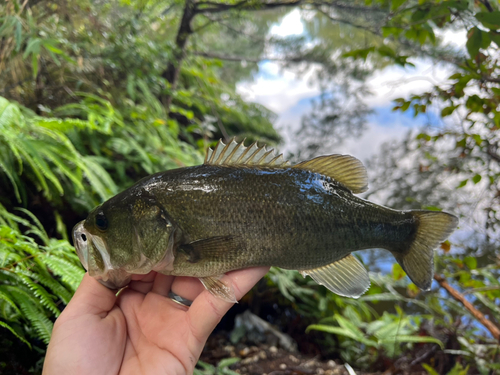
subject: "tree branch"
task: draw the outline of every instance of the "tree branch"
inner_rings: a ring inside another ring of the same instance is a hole
[[[487,9],[489,12],[493,12],[494,10],[492,6],[491,5],[488,0],[479,0]]]
[[[342,19],[333,17],[329,15],[329,14],[318,7],[317,10],[318,11],[332,21],[335,22],[346,24],[353,27],[358,28],[362,30],[367,31],[375,35],[379,36],[383,35],[381,33],[375,30],[373,30],[365,26],[355,24],[349,21]]]
[[[496,340],[500,341],[500,330],[494,323],[489,320],[466,299],[463,294],[459,292],[450,285],[448,283],[441,275],[435,274],[434,279],[438,282],[440,286],[444,288],[454,299],[463,304],[463,305],[481,324],[489,330],[492,335]]]
[[[216,59],[228,61],[234,61],[239,62],[243,61],[255,63],[258,63],[264,60],[281,61],[286,61],[288,60],[273,58],[249,58],[241,56],[235,56],[225,55],[214,53],[196,51],[192,53],[195,55],[200,56],[212,59]]]
[[[278,58],[271,57],[251,58],[241,56],[237,56],[225,55],[214,53],[198,51],[194,51],[193,54],[199,56],[216,59],[228,61],[234,61],[239,62],[244,61],[248,62],[257,63],[267,60],[269,61],[288,62],[299,62],[312,61],[305,58],[300,57]]]
[[[247,5],[245,5],[249,0],[243,0],[233,5],[227,4],[215,3],[210,1],[197,3],[196,6],[195,12],[199,14],[212,13],[217,13],[235,9],[240,10],[253,11],[267,9],[271,9],[281,7],[289,7],[298,6],[303,0],[296,0],[279,2],[275,2],[263,3],[256,6],[254,2]],[[203,7],[207,5],[209,7]]]

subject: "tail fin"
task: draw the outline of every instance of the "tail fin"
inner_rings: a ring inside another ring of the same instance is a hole
[[[434,266],[433,257],[434,249],[450,235],[458,225],[458,217],[444,212],[424,211],[412,211],[412,213],[417,220],[417,231],[414,239],[409,248],[403,252],[393,252],[396,259],[412,281],[421,289],[426,290],[430,290],[434,272]]]

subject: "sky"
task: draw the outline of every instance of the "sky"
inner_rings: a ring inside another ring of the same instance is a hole
[[[361,137],[347,142],[339,148],[331,152],[351,154],[365,162],[375,153],[378,152],[382,144],[392,139],[401,139],[411,129],[424,124],[424,118],[414,119],[409,113],[391,112],[393,98],[407,97],[409,93],[422,93],[431,88],[434,84],[441,83],[450,75],[448,67],[434,64],[429,60],[417,59],[411,61],[415,64],[415,68],[389,67],[376,73],[366,82],[374,95],[366,98],[366,102],[376,113],[367,119],[367,129]],[[281,68],[279,62],[264,61],[259,64],[259,73],[255,76],[253,81],[241,82],[237,87],[238,92],[247,100],[263,104],[278,115],[275,126],[282,136],[284,141],[279,150],[285,153],[294,149],[294,132],[300,127],[301,117],[311,109],[311,100],[320,94],[320,88],[310,82],[314,67],[304,75],[299,77],[293,71]],[[304,27],[301,20],[302,15],[300,10],[294,9],[283,18],[281,22],[271,27],[270,34],[283,37],[304,34]],[[443,36],[446,42],[465,45],[465,36],[450,33]]]

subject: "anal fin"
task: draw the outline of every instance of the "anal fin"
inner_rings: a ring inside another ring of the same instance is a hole
[[[368,273],[362,264],[351,254],[333,263],[314,269],[300,271],[303,276],[309,275],[315,281],[319,284],[324,286],[333,292],[339,295],[348,297],[357,298],[367,291],[370,285],[370,281]]]
[[[233,287],[222,281],[221,277],[205,277],[199,278],[204,287],[214,296],[222,299],[227,302],[232,303],[237,303],[236,296]]]

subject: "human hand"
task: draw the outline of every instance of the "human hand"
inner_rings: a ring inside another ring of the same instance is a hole
[[[136,275],[126,289],[122,290],[118,297],[110,290],[86,273],[73,298],[56,321],[45,359],[43,375],[62,374],[192,374],[208,336],[233,304],[212,296],[195,278],[167,276],[153,272],[147,275]],[[268,266],[230,272],[222,278],[226,283],[232,284],[238,301],[269,270]],[[170,291],[194,302],[189,308],[172,301],[167,295]]]

